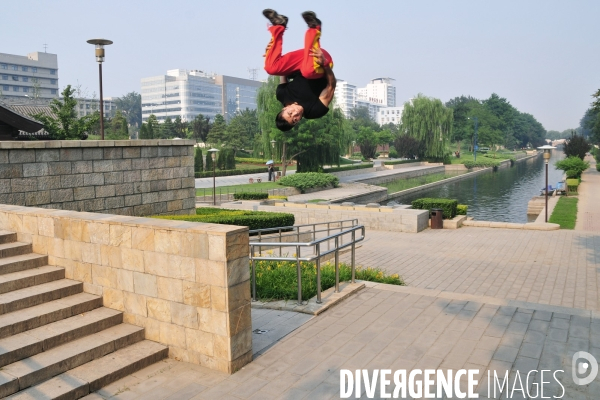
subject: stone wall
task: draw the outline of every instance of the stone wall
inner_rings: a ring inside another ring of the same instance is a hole
[[[48,255],[50,265],[65,267],[66,278],[83,282],[84,291],[102,296],[104,306],[124,312],[124,322],[144,327],[146,338],[169,346],[170,357],[231,373],[252,360],[252,345],[248,248],[248,227],[185,222],[5,205],[0,205],[0,229],[17,232],[19,241],[33,244],[33,252]]]
[[[114,214],[138,216],[165,214],[192,214],[195,206],[193,159],[193,140],[130,140],[106,141],[56,141],[0,142],[0,204],[7,204],[79,211],[102,212]]]

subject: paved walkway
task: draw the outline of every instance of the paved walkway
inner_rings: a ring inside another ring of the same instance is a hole
[[[383,187],[357,183],[343,183],[337,188],[326,190],[305,194],[296,195],[292,196],[288,196],[288,201],[308,201],[317,199],[328,200],[326,201],[343,199],[359,195],[365,195],[374,191],[381,191]]]
[[[340,182],[352,182],[363,181],[363,180],[399,174],[404,172],[408,172],[433,168],[437,168],[438,166],[424,165],[426,166],[419,166],[407,167],[396,169],[392,169],[388,170],[371,172],[354,175],[345,176],[340,178]]]
[[[597,171],[595,158],[589,155],[585,160],[590,162],[590,168],[582,174],[582,181],[579,187],[577,222],[575,229],[582,231],[591,231],[600,232],[600,209],[598,206],[600,203],[600,171]]]
[[[376,231],[369,231],[357,254],[358,264],[385,267],[390,272],[400,272],[410,286],[374,285],[306,323],[272,346],[265,349],[245,368],[230,376],[195,365],[169,360],[154,365],[104,388],[87,400],[108,398],[123,399],[332,399],[339,398],[340,369],[408,369],[425,368],[478,369],[480,398],[487,399],[487,370],[494,371],[500,376],[509,370],[511,386],[518,370],[526,387],[526,374],[531,370],[564,370],[559,376],[569,400],[600,398],[600,377],[587,387],[574,385],[570,371],[573,353],[586,350],[600,360],[600,307],[599,303],[600,239],[598,232],[557,231],[545,232],[466,227],[458,230],[427,230],[418,234]],[[546,374],[544,396],[561,396],[561,387]],[[534,373],[528,384],[531,388],[543,378]],[[525,398],[517,393],[511,398]]]
[[[238,175],[230,176],[216,177],[215,182],[217,187],[221,186],[225,186],[245,184],[249,184],[249,178],[254,178],[255,183],[257,178],[261,178],[263,182],[268,182],[268,173],[266,172],[258,172],[263,170],[257,170],[257,173],[253,174]],[[195,179],[195,188],[213,188],[213,177],[207,178],[199,178]],[[287,170],[286,174],[290,175],[296,172],[295,170]]]

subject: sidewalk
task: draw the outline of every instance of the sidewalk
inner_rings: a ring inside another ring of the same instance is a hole
[[[259,172],[263,170],[257,169],[257,173],[251,174],[229,176],[217,177],[215,178],[215,182],[217,187],[221,186],[225,186],[247,184],[249,183],[249,178],[253,178],[256,183],[256,178],[261,178],[263,182],[268,182],[268,172]],[[195,188],[213,188],[213,177],[207,178],[199,178],[195,179]],[[295,170],[287,170],[286,174],[290,175],[296,172]]]
[[[600,209],[598,206],[600,203],[600,171],[597,171],[595,158],[589,155],[585,160],[590,162],[590,168],[582,174],[582,181],[578,189],[579,195],[577,219],[575,230],[584,231],[592,231],[600,233]]]

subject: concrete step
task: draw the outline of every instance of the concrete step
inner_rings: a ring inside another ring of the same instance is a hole
[[[0,276],[0,294],[6,293],[17,290],[45,283],[65,278],[65,271],[63,267],[47,266],[43,266],[37,268],[1,275]]]
[[[0,294],[0,315],[34,306],[50,301],[80,293],[83,291],[83,283],[66,279],[59,280],[45,283],[31,287],[13,291],[8,293]]]
[[[15,242],[17,241],[17,234],[14,232],[4,230],[0,230],[0,244]]]
[[[7,399],[19,400],[32,399],[77,399],[85,396],[113,382],[137,371],[168,356],[168,348],[152,341],[145,340],[132,345],[80,366],[37,385],[15,394]],[[89,395],[90,400],[95,395]]]
[[[48,257],[45,255],[31,253],[26,254],[8,257],[4,258],[0,258],[0,275],[3,274],[11,273],[39,267],[44,266],[48,264]]]
[[[102,307],[102,298],[98,296],[86,293],[79,293],[73,295],[14,312],[0,315],[0,338],[3,338],[33,329],[80,314],[85,313],[97,308]]]
[[[65,372],[120,349],[144,340],[144,329],[136,326],[125,324],[121,324],[73,341],[3,367],[0,373],[0,396],[7,396],[42,382]],[[41,395],[35,398],[43,398]]]
[[[123,317],[122,312],[107,308],[102,307],[86,313],[77,315],[8,337],[0,340],[0,367],[4,366],[37,354],[66,343],[103,330],[122,323]]]
[[[10,243],[6,243],[0,244],[0,258],[10,257],[13,256],[25,254],[32,253],[32,245],[29,243],[15,242]]]

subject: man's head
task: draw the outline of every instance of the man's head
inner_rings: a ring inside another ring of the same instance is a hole
[[[294,127],[301,119],[303,115],[304,111],[303,107],[297,104],[298,103],[294,103],[284,107],[281,112],[277,115],[276,120],[276,125],[279,130],[284,131],[288,131]]]

